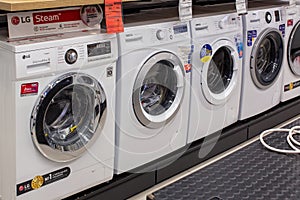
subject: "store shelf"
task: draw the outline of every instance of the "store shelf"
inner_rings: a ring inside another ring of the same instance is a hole
[[[40,9],[51,8],[66,7],[75,6],[86,5],[99,4],[103,4],[105,0],[91,0],[87,1],[85,0],[0,0],[0,10],[9,11],[18,11],[31,10]],[[121,0],[124,2],[134,1],[136,0]]]

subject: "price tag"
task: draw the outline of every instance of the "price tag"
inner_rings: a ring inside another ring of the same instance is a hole
[[[192,0],[180,0],[179,3],[178,10],[179,8],[179,15],[180,21],[185,22],[190,21],[192,18]]]
[[[236,0],[236,9],[238,14],[246,14],[247,12],[247,0]]]
[[[124,32],[124,26],[122,16],[122,0],[105,0],[105,13],[106,23],[107,33],[115,33]]]

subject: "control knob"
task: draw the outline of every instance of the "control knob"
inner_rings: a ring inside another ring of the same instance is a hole
[[[271,23],[272,19],[272,16],[270,12],[266,12],[265,19],[268,24]]]
[[[72,49],[70,49],[66,52],[65,57],[65,61],[69,64],[73,64],[77,61],[78,57],[78,52],[77,54],[76,50]]]
[[[158,40],[163,40],[165,37],[165,32],[163,30],[159,30],[156,32],[156,36]]]
[[[225,28],[225,24],[223,20],[221,21],[219,21],[218,26],[220,29],[224,29]]]

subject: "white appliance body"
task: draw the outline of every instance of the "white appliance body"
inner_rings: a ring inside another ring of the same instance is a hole
[[[296,97],[300,96],[300,44],[299,40],[300,34],[300,6],[286,7],[286,26],[285,49],[285,54],[283,62],[283,85],[281,88],[281,101],[283,102]]]
[[[44,38],[18,41],[9,43],[4,41],[0,42],[1,72],[1,121],[0,150],[1,166],[0,175],[1,179],[0,190],[1,199],[20,199],[24,200],[41,199],[60,199],[111,179],[113,175],[114,149],[114,102],[115,74],[117,55],[117,40],[116,35],[108,35],[87,32],[83,33],[74,33]]]
[[[211,16],[195,16],[191,22],[192,38],[192,43],[194,46],[194,50],[192,58],[192,82],[190,116],[188,141],[189,143],[216,132],[234,123],[238,120],[241,84],[243,47],[242,30],[242,22],[240,17],[234,13],[229,14],[218,14]]]
[[[244,57],[242,89],[239,120],[243,120],[263,112],[280,103],[280,90],[282,82],[282,63],[284,51],[283,33],[285,32],[285,15],[283,7],[273,7],[269,8],[263,7],[265,8],[258,8],[248,11],[247,15],[243,16],[244,30],[244,41],[245,45],[244,52]]]
[[[117,70],[117,93],[116,108],[117,112],[116,129],[116,173],[119,174],[134,169],[172,152],[186,145],[188,120],[190,89],[189,85],[190,77],[188,57],[191,50],[190,39],[190,29],[188,23],[181,23],[177,21],[168,22],[143,25],[131,26],[128,24],[123,33],[118,34],[119,50],[120,57],[118,61]]]

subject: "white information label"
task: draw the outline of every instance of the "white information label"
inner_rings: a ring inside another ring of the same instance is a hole
[[[296,0],[290,0],[289,3],[289,4],[293,6],[294,5],[296,5]]]
[[[246,14],[247,12],[247,0],[236,0],[236,9],[238,14]]]
[[[179,3],[178,10],[179,8],[179,15],[180,21],[185,22],[190,21],[192,18],[192,0],[180,0]]]

